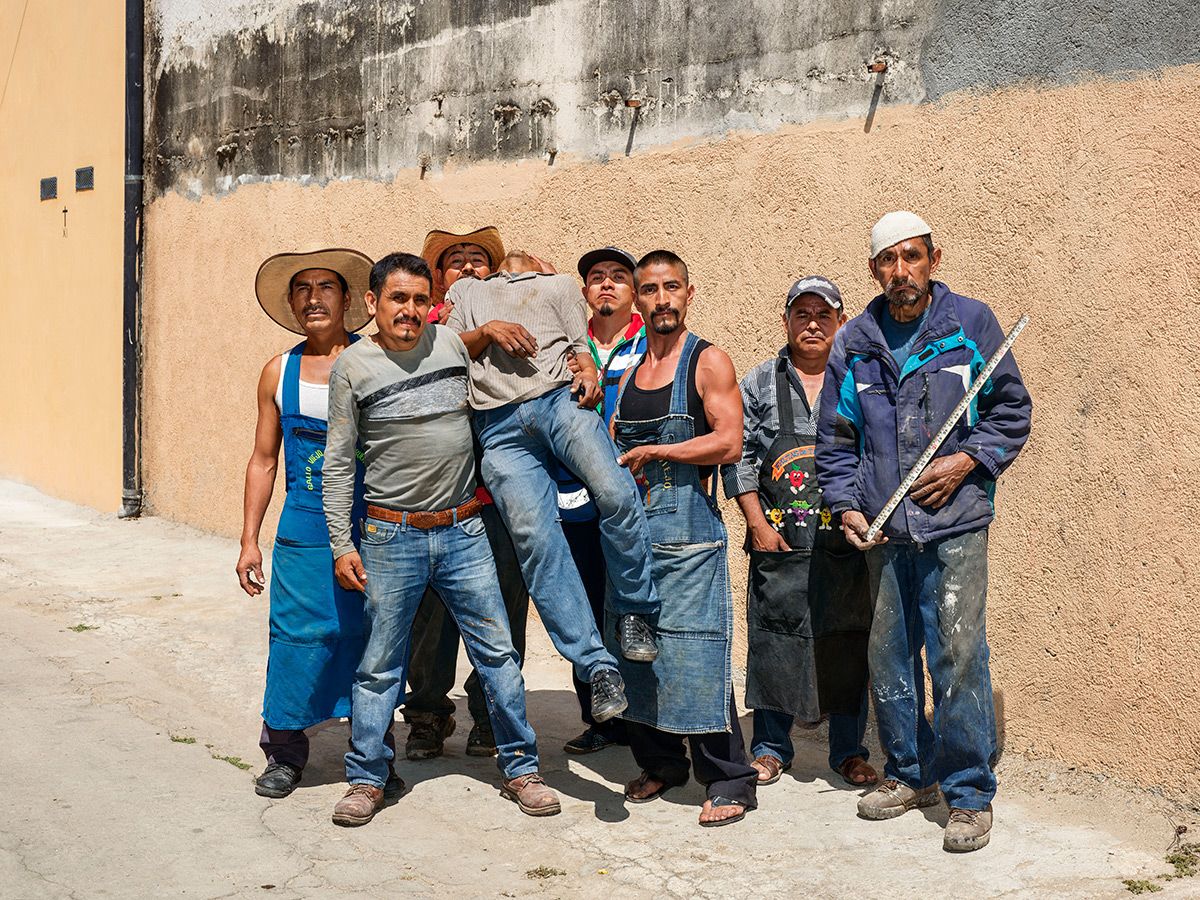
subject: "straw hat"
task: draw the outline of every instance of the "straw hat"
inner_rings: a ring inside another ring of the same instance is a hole
[[[293,314],[289,301],[289,286],[295,274],[306,269],[327,269],[338,273],[346,280],[351,298],[344,317],[346,331],[355,332],[364,327],[372,318],[366,308],[364,296],[368,289],[373,262],[369,257],[355,250],[340,248],[325,249],[282,253],[270,257],[260,266],[255,281],[256,296],[263,310],[279,325],[298,334],[305,333]]]
[[[467,233],[460,234],[436,229],[427,232],[421,254],[432,269],[437,269],[441,257],[446,249],[457,244],[466,243],[476,244],[484,249],[491,261],[491,269],[495,270],[506,254],[498,229],[493,226],[487,226]]]

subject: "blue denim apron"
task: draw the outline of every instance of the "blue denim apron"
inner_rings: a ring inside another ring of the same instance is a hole
[[[605,618],[605,642],[617,661],[630,705],[622,717],[673,733],[694,734],[730,731],[729,710],[733,607],[727,567],[727,534],[715,501],[715,472],[712,495],[706,493],[695,465],[656,461],[646,464],[637,479],[643,495],[653,549],[652,575],[662,604],[661,612],[649,622],[656,632],[659,654],[654,663],[630,662],[621,655],[615,627],[616,617],[610,608]],[[621,409],[625,388],[635,375],[626,380],[616,401],[615,441],[622,452],[636,446],[679,443],[695,437],[694,422],[687,409],[687,381],[690,363],[699,339],[687,334],[674,377],[668,415],[654,420],[633,421],[622,418]]]
[[[262,718],[270,728],[298,731],[330,718],[350,715],[350,689],[365,643],[362,593],[341,589],[334,576],[332,553],[322,506],[322,477],[327,421],[299,413],[300,362],[305,342],[291,350],[282,378],[281,424],[285,465],[286,498],[277,529],[271,566],[269,651]],[[354,522],[365,516],[362,489],[363,466],[360,459],[356,474]]]

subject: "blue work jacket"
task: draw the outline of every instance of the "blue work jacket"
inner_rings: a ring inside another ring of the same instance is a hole
[[[887,314],[887,297],[879,295],[838,333],[828,364],[822,394],[815,462],[824,498],[834,513],[857,510],[873,521],[1006,336],[993,313],[983,302],[954,293],[942,282],[932,282],[932,299],[907,361],[898,366],[881,332],[880,317]],[[1013,356],[1009,351],[938,452],[938,457],[965,451],[979,463],[941,509],[932,510],[906,497],[883,528],[889,538],[924,543],[958,535],[985,526],[994,518],[994,482],[1015,459],[1030,433],[1032,403]]]

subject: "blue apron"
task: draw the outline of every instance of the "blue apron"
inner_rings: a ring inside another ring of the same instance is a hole
[[[616,630],[616,615],[609,609],[605,618],[605,640],[624,678],[629,707],[621,717],[673,733],[694,734],[730,731],[731,653],[733,607],[727,567],[727,534],[715,501],[716,473],[713,477],[714,495],[706,494],[696,465],[657,461],[647,463],[636,480],[642,490],[653,549],[652,575],[662,606],[659,614],[648,619],[656,632],[659,654],[654,663],[630,662],[621,655]],[[615,441],[622,452],[635,446],[679,443],[695,437],[694,422],[687,409],[687,381],[690,363],[699,339],[688,333],[675,373],[667,417],[637,421],[621,418],[624,391],[636,373],[637,365],[618,395],[615,416]]]
[[[286,497],[277,530],[271,563],[269,652],[262,717],[268,726],[282,730],[301,730],[330,718],[350,715],[350,688],[365,645],[363,594],[343,589],[337,584],[322,503],[322,477],[327,421],[299,413],[300,364],[305,342],[291,350],[282,378],[283,387],[280,417],[284,448]],[[354,522],[365,516],[362,487],[363,467],[360,459],[356,473]]]

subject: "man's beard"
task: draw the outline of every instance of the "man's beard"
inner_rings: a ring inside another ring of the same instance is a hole
[[[664,313],[652,315],[652,326],[655,332],[661,335],[667,335],[672,333],[679,329],[681,322],[679,316],[673,310]]]
[[[890,282],[885,289],[885,293],[889,306],[901,308],[913,307],[921,303],[929,294],[929,286],[928,282],[923,287],[908,278],[902,280],[896,279]],[[902,291],[906,288],[910,288],[916,290],[911,296],[907,295]]]
[[[611,303],[606,301],[601,304],[597,310],[598,314],[604,317],[609,317],[615,313],[615,306]]]

